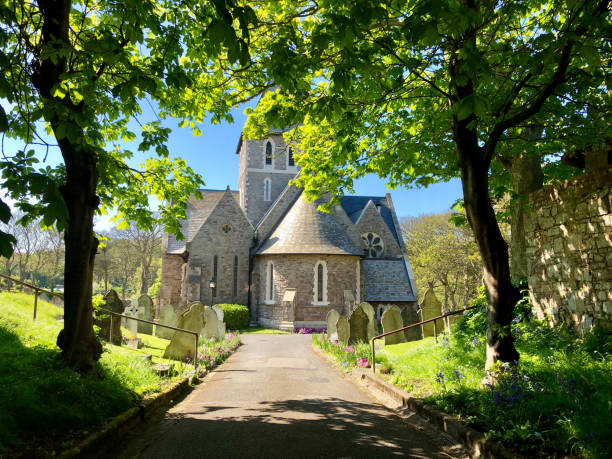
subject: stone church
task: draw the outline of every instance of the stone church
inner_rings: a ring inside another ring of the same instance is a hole
[[[274,130],[263,140],[239,140],[236,152],[239,156],[239,190],[200,190],[203,198],[188,197],[187,217],[182,226],[183,240],[179,241],[172,235],[164,233],[162,245],[162,282],[159,299],[160,308],[175,307],[198,300],[205,304],[232,303],[249,305],[251,321],[265,327],[289,329],[301,327],[324,328],[327,312],[332,308],[347,314],[355,303],[370,302],[379,316],[390,305],[416,310],[417,293],[414,279],[391,196],[344,196],[330,214],[316,210],[321,201],[308,202],[300,189],[288,183],[300,171],[294,160],[294,148],[285,143],[281,131]]]

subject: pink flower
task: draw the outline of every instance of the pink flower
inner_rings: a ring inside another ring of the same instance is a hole
[[[370,363],[368,359],[366,358],[360,358],[362,359],[358,359],[357,363],[358,367],[363,367],[368,368],[370,367]]]

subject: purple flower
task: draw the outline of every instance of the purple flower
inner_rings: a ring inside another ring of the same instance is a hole
[[[440,383],[444,383],[444,381],[445,379],[443,374],[440,370],[436,376],[436,382]]]
[[[368,368],[370,367],[370,363],[368,359],[366,358],[360,358],[362,359],[358,359],[357,363],[358,367],[364,367]]]
[[[441,343],[443,347],[447,347],[449,345],[449,341],[447,337],[445,336],[444,335],[441,339]]]
[[[480,340],[475,336],[474,336],[471,344],[473,345],[471,346],[475,346],[480,343]]]
[[[457,379],[460,380],[463,376],[461,372],[457,369],[455,369],[454,372]]]

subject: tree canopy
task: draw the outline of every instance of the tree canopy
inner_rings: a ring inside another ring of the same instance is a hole
[[[552,163],[551,171],[563,167],[552,155],[594,144],[610,135],[609,114],[609,34],[608,1],[564,1],[394,0],[379,2],[339,0],[316,2],[300,1],[267,1],[257,5],[258,25],[251,31],[251,62],[241,69],[230,65],[221,66],[232,79],[235,90],[228,98],[268,89],[249,119],[245,133],[246,137],[264,136],[270,127],[290,127],[286,139],[299,143],[298,163],[303,167],[298,181],[312,198],[328,190],[334,194],[352,191],[353,180],[371,172],[388,178],[392,186],[422,186],[457,176],[462,179],[466,217],[472,227],[484,265],[484,277],[490,299],[487,364],[519,359],[508,330],[518,291],[511,283],[507,247],[496,221],[491,198],[510,189],[508,176],[500,163],[526,150]],[[543,125],[543,134],[535,142],[524,134],[533,123]]]

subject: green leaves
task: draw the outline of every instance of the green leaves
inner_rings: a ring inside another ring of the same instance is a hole
[[[457,108],[457,119],[461,121],[467,118],[473,114],[479,118],[483,118],[487,115],[489,108],[488,100],[475,94],[471,94],[460,101],[460,102]]]

